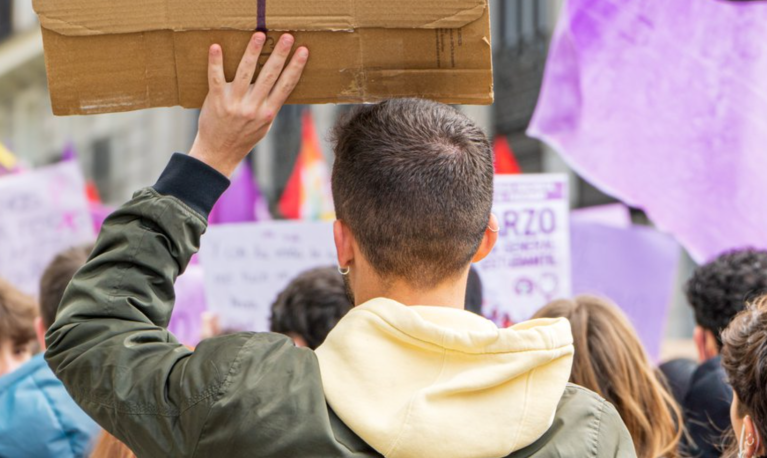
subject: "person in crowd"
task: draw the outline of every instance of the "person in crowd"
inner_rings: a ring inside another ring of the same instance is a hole
[[[40,353],[32,358],[10,375],[0,378],[0,406],[13,411],[0,411],[0,457],[75,458],[87,456],[100,429],[96,423],[74,402],[61,382],[56,377]],[[77,247],[58,254],[45,270],[40,283],[40,313],[27,312],[26,325],[28,336],[34,339],[36,329],[40,348],[45,349],[44,333],[54,320],[65,289],[77,270],[86,262],[91,247]],[[36,308],[36,304],[31,301],[26,307]],[[0,311],[3,302],[0,291]],[[0,336],[6,334],[0,327]]]
[[[574,341],[575,353],[570,382],[589,389],[604,397],[616,407],[631,435],[639,458],[679,458],[679,444],[683,433],[681,410],[656,373],[632,325],[616,305],[599,297],[583,295],[570,299],[558,300],[550,303],[537,312],[534,318],[567,318],[571,324]]]
[[[473,265],[470,269],[468,277],[465,301],[465,309],[478,315],[483,316],[482,310],[483,304],[483,289],[482,282],[477,269]]]
[[[737,451],[733,454],[739,458],[767,457],[767,392],[765,388],[767,384],[767,297],[763,296],[754,302],[734,318],[722,334],[723,347],[722,352],[722,365],[732,386],[733,392],[733,400],[730,413],[732,430]]]
[[[291,338],[297,346],[315,349],[321,345],[329,333],[338,322],[352,307],[342,276],[335,267],[323,267],[309,270],[301,274],[291,281],[288,285],[279,295],[271,307],[270,330],[274,332],[284,334]]]
[[[670,391],[678,405],[682,406],[687,395],[694,374],[698,367],[698,361],[688,358],[677,358],[665,362],[659,365],[658,369],[666,380]]]
[[[204,340],[192,351],[176,341],[166,328],[173,306],[173,282],[199,247],[209,213],[238,164],[263,137],[299,79],[309,54],[300,46],[289,60],[294,38],[286,33],[278,39],[252,85],[266,36],[255,32],[231,83],[224,78],[222,47],[213,44],[209,52],[209,93],[201,110],[198,135],[189,155],[174,155],[155,186],[140,191],[105,222],[92,256],[69,285],[56,321],[47,334],[47,360],[83,408],[138,456],[255,457],[539,457],[636,457],[630,435],[614,407],[592,392],[568,384],[573,353],[569,323],[563,319],[523,323],[507,330],[463,309],[469,265],[487,256],[497,239],[498,221],[491,214],[493,191],[493,151],[482,130],[455,108],[426,100],[406,99],[361,106],[336,128],[332,188],[338,218],[333,229],[339,268],[353,294],[355,307],[344,316],[317,350],[296,347],[288,337],[271,333],[241,333]]]
[[[0,378],[13,372],[22,366],[32,358],[35,348],[35,329],[34,324],[37,306],[33,299],[23,294],[6,281],[0,279]]]
[[[729,425],[729,412],[732,401],[732,392],[721,364],[720,350],[722,346],[721,333],[748,301],[767,293],[767,250],[742,249],[725,253],[709,263],[698,268],[686,284],[686,294],[695,316],[696,325],[694,338],[698,351],[700,364],[693,375],[684,402],[687,429],[689,433],[688,453],[694,458],[712,458],[721,456],[725,434]]]
[[[136,458],[132,451],[123,443],[107,432],[103,431],[90,457],[91,458]]]

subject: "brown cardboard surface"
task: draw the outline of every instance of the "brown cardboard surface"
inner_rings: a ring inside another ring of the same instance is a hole
[[[293,31],[297,44],[310,48],[310,59],[301,81],[288,103],[347,103],[372,102],[393,97],[417,96],[452,103],[483,104],[492,103],[492,74],[489,19],[487,0],[327,0],[319,3],[302,0],[201,0],[183,3],[179,0],[66,0],[35,0],[34,4],[41,20],[53,110],[56,115],[91,114],[178,105],[190,108],[200,107],[207,92],[207,48],[215,42],[224,48],[226,75],[231,79],[250,36],[258,21],[258,5],[266,5],[266,15],[260,18],[269,30],[264,61],[282,29]]]

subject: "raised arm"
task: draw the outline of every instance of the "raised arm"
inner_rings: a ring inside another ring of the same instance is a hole
[[[189,157],[176,154],[155,186],[135,193],[134,198],[107,219],[88,263],[78,272],[66,292],[56,319],[46,337],[48,363],[80,406],[110,432],[131,447],[140,456],[193,456],[211,406],[231,382],[244,348],[251,356],[260,353],[253,340],[278,347],[285,344],[271,337],[242,334],[201,343],[194,353],[180,344],[166,329],[174,306],[174,281],[198,249],[209,211],[228,184],[227,178],[255,144],[266,135],[277,113],[297,83],[309,54],[305,48],[299,48],[287,64],[294,37],[284,34],[255,82],[251,84],[266,36],[257,32],[251,40],[232,83],[225,82],[222,49],[217,45],[210,47],[209,82],[211,88],[200,115],[199,132]]]

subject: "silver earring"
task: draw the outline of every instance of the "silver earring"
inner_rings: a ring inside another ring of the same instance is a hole
[[[345,268],[340,267],[342,266],[338,266],[338,271],[341,275],[345,276],[349,274],[351,269],[349,265]]]
[[[488,224],[487,229],[489,230],[493,233],[498,233],[500,230],[500,228],[492,229],[494,228],[491,228]]]

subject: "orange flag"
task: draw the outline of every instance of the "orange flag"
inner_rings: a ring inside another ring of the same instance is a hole
[[[495,174],[520,174],[522,171],[519,165],[508,141],[505,136],[496,136],[494,143],[495,169]]]
[[[302,138],[301,149],[295,165],[279,203],[280,212],[285,218],[292,219],[331,220],[335,218],[330,182],[330,173],[326,162],[321,150],[319,139],[310,111],[306,110],[303,115]]]

